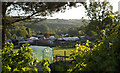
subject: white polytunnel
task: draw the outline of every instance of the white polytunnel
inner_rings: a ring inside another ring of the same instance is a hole
[[[53,63],[53,49],[49,47],[41,46],[30,46],[30,47],[33,51],[31,52],[35,53],[35,57],[36,57],[40,60],[45,58],[50,59],[50,62]]]

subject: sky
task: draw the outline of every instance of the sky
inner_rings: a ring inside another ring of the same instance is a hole
[[[52,18],[51,16],[41,17],[40,18],[54,19],[82,19],[80,18],[84,17],[84,19],[88,19],[88,18],[85,13],[85,8],[82,6],[75,8],[74,7],[71,9],[67,10],[63,13],[60,12],[52,14]],[[106,0],[110,2],[110,3],[113,7],[113,12],[118,11],[118,3],[120,0]],[[10,15],[14,15],[18,13],[20,12],[14,12]],[[89,2],[89,0],[85,0],[88,2]],[[101,1],[106,1],[104,0],[99,0]],[[98,0],[94,0],[97,1],[98,1]],[[12,7],[13,7],[13,6],[12,5]],[[22,11],[21,12],[22,14]]]
[[[85,10],[83,6],[81,6],[77,8],[73,8],[69,10],[66,10],[65,13],[59,13],[61,12],[57,13],[56,13],[52,15],[53,17],[48,16],[45,18],[50,19],[57,19],[55,18],[62,19],[81,19],[83,16],[86,20],[87,18],[87,17],[85,13]],[[113,7],[113,12],[118,11],[118,3],[120,0],[108,0]],[[100,0],[103,1],[105,0]],[[87,1],[88,1],[89,0],[87,0]]]

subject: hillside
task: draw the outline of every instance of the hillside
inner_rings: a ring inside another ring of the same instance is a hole
[[[60,19],[46,19],[41,21],[38,19],[32,19],[31,21],[27,21],[16,23],[18,24],[23,26],[23,25],[29,28],[32,28],[30,29],[36,32],[40,31],[40,32],[44,33],[49,31],[50,32],[57,32],[55,33],[62,31],[62,30],[66,30],[66,31],[70,28],[76,27],[82,25],[82,23],[83,25],[82,20],[78,20],[72,19],[68,20]]]

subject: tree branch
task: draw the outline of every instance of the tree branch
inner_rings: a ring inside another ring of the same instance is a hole
[[[32,15],[28,16],[27,17],[22,19],[22,18],[15,21],[11,22],[11,24],[21,21],[28,19],[29,19],[36,14],[40,12],[40,11],[33,13]]]

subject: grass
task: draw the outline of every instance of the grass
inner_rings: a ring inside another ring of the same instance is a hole
[[[57,71],[57,72],[62,71],[63,71],[63,73],[68,73],[67,70],[71,68],[75,67],[75,64],[73,64],[70,62],[55,62],[57,63],[52,63],[50,67],[53,73]],[[65,71],[66,71],[67,72],[65,72]]]
[[[66,56],[70,56],[72,50],[75,50],[73,49],[64,49],[60,50],[53,50],[53,54],[55,58],[56,54],[58,56],[64,56],[64,51],[66,51]],[[67,58],[65,59],[67,60],[71,60],[73,59]]]
[[[53,50],[53,52],[54,56],[59,55],[60,56],[64,56],[64,51],[66,51],[66,56],[69,56],[72,50],[75,50],[73,49],[56,49],[58,50]]]
[[[71,46],[73,47],[69,46],[58,46],[54,47],[51,47],[55,50],[59,50],[62,49],[60,50],[65,49],[75,49],[75,47]]]
[[[53,47],[53,54],[55,58],[56,55],[60,56],[64,56],[64,51],[66,51],[66,56],[70,56],[72,50],[75,50],[75,48],[69,47]],[[72,59],[66,58],[66,60],[70,60]]]

